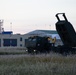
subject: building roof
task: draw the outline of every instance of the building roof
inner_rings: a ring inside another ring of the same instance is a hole
[[[60,38],[56,30],[35,30],[26,34],[30,35],[41,36],[45,36],[54,37],[52,38],[56,37],[57,39],[61,39]]]
[[[51,34],[58,34],[56,30],[40,30],[40,31]]]
[[[58,34],[56,30],[35,30],[26,34],[44,34],[42,33],[51,34]]]

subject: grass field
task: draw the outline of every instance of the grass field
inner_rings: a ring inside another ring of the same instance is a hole
[[[66,56],[57,55],[59,54],[54,54],[50,53],[50,54],[35,55],[26,55],[28,54],[20,55],[0,55],[0,75],[76,75],[76,55],[72,55],[74,56],[70,55],[65,57]]]

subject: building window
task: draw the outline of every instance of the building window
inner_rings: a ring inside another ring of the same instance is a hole
[[[22,47],[22,44],[20,44],[20,47]]]
[[[13,46],[17,46],[17,39],[10,39],[10,45]]]
[[[17,46],[17,39],[3,39],[3,46]]]
[[[10,46],[10,39],[3,39],[3,46]]]
[[[20,41],[22,41],[22,37],[21,36]]]

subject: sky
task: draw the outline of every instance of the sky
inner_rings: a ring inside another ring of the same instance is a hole
[[[4,22],[3,26],[5,31],[10,31],[12,30],[15,35],[17,33],[24,34],[34,30],[55,30],[55,24],[57,21],[56,17],[54,16],[58,13],[65,13],[68,19],[72,24],[75,30],[76,30],[76,24],[75,26],[76,22],[76,0],[0,0],[0,19],[3,19],[4,21]]]

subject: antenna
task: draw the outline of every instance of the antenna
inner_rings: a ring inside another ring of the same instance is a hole
[[[1,19],[0,22],[0,33],[2,33],[4,28],[3,29],[3,24],[4,20]]]
[[[49,26],[51,30],[51,25],[49,25]]]
[[[12,31],[12,22],[10,22],[10,31]]]

